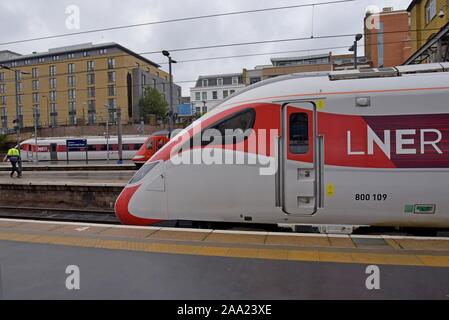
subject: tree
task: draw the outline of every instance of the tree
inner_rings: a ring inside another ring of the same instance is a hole
[[[148,87],[145,91],[143,97],[139,101],[139,106],[141,111],[142,109],[142,114],[145,120],[150,114],[154,114],[156,117],[165,121],[167,114],[167,110],[168,104],[163,95],[159,91],[152,87]]]
[[[0,135],[0,151],[5,150],[6,150],[7,144],[7,135]]]

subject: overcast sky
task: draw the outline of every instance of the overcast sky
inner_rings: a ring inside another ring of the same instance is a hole
[[[88,42],[98,43],[116,42],[138,53],[142,52],[220,44],[259,41],[277,39],[308,37],[312,35],[312,19],[313,21],[313,34],[317,36],[363,32],[363,18],[368,7],[373,5],[381,8],[392,5],[396,10],[406,8],[412,0],[358,0],[351,3],[320,6],[315,7],[314,20],[311,7],[222,17],[141,27],[103,32],[0,46],[0,50],[10,50],[23,54],[46,51],[50,48]],[[323,2],[327,2],[332,0],[150,0],[16,0],[1,0],[0,5],[0,43],[58,34],[177,18],[251,9]],[[346,46],[350,46],[353,38],[334,38],[233,47],[191,51],[176,52],[171,55],[176,59],[180,60],[235,55]],[[330,50],[249,57],[197,62],[179,63],[174,68],[175,81],[193,81],[200,75],[241,72],[243,68],[253,68],[257,65],[271,64],[269,58],[273,56],[280,57],[322,53]],[[66,8],[70,5],[77,5],[80,11],[80,30],[69,30],[66,26]],[[157,63],[166,61],[160,53],[145,56]],[[183,88],[183,95],[188,97],[190,88],[195,83],[180,83]],[[336,49],[333,53],[348,53],[343,49]]]

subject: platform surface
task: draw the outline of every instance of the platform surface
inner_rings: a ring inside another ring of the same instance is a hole
[[[434,299],[449,299],[449,238],[388,237],[382,236],[337,236],[258,232],[240,232],[131,227],[72,223],[51,223],[1,219],[0,224],[0,297],[4,299],[30,298],[34,299],[71,298],[142,299],[380,299],[413,299],[417,298]],[[80,268],[81,289],[72,291],[65,288],[65,270],[68,265],[76,265]],[[380,290],[367,290],[367,266],[376,265],[380,272]]]
[[[18,179],[16,173],[12,179],[9,175],[9,172],[5,171],[0,171],[0,184],[56,184],[60,183],[69,184],[108,184],[110,183],[124,186],[131,178],[135,172],[133,171],[127,171],[122,170],[118,171],[53,171],[49,172],[45,171],[24,171],[21,179]]]

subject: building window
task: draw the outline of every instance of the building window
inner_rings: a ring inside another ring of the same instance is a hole
[[[57,105],[55,103],[51,103],[50,106],[51,125],[51,126],[56,127],[57,125]]]
[[[202,82],[202,87],[207,87],[208,85],[208,79],[203,79]]]
[[[99,53],[101,54],[99,55],[103,55],[107,53],[107,49],[100,49]]]
[[[201,99],[201,93],[200,92],[196,92],[195,95],[195,99],[196,101],[200,101]]]
[[[142,74],[141,79],[141,85],[144,86],[147,84],[146,78],[147,80],[147,78],[145,74]]]
[[[40,105],[36,104],[37,105],[33,105],[33,120],[35,121],[35,125],[39,127],[40,126],[41,126],[40,108]]]
[[[76,93],[75,89],[69,89],[68,92],[68,96],[70,100],[75,100],[76,98]]]
[[[113,58],[108,58],[108,68],[110,69],[114,69],[115,67],[115,59]]]
[[[75,125],[77,124],[76,113],[76,103],[72,101],[70,102],[69,103],[69,125]]]
[[[0,84],[0,94],[5,94],[6,92],[6,84]]]
[[[223,86],[223,78],[217,78],[217,86]]]
[[[75,76],[68,76],[68,86],[71,87],[75,87],[75,82],[76,84],[75,80]]]
[[[52,60],[54,61],[58,61],[59,60],[59,56],[55,55],[56,56],[52,56]]]
[[[55,76],[56,74],[56,67],[53,65],[49,67],[49,72],[50,76]]]
[[[108,82],[111,83],[115,83],[116,79],[116,72],[114,71],[109,71],[108,74]]]
[[[71,63],[69,64],[68,65],[68,72],[69,74],[73,74],[75,71],[75,64]]]
[[[93,87],[88,87],[88,98],[94,98],[95,96],[95,88]]]
[[[235,90],[230,90],[230,95],[234,94],[235,92]]]
[[[207,106],[203,106],[202,109],[202,113],[207,113]]]
[[[32,78],[38,78],[39,76],[38,68],[32,68]]]
[[[232,77],[232,85],[237,85],[238,83],[238,77]]]
[[[109,85],[108,88],[108,96],[116,96],[116,87],[113,85]]]
[[[89,52],[88,51],[84,51],[83,53],[83,57],[88,57],[89,56]]]
[[[223,93],[223,97],[224,99],[228,97],[229,95],[229,91],[228,90],[224,90]]]
[[[0,72],[0,82],[3,82],[5,79],[5,73],[4,72]]]
[[[32,100],[34,104],[39,103],[39,94],[37,93],[33,93],[32,96]]]
[[[75,54],[73,53],[68,53],[67,56],[68,59],[72,59],[75,58]]]
[[[250,84],[253,84],[261,81],[261,77],[251,77],[250,80]]]
[[[0,96],[0,105],[4,106],[8,103],[5,102],[7,102],[6,100],[6,96]]]
[[[165,83],[162,83],[162,90],[165,94],[166,89],[165,88]]]
[[[50,101],[56,101],[56,91],[50,91]]]
[[[108,99],[108,105],[111,109],[115,109],[116,107],[116,99],[112,98],[110,99]]]
[[[95,100],[89,100],[88,103],[88,112],[95,112],[96,108]]]
[[[44,57],[40,57],[39,59],[38,57],[38,62],[41,63],[45,62],[45,58]]]
[[[95,100],[89,100],[88,103],[88,124],[90,125],[95,124],[96,120],[96,107]]]
[[[39,89],[39,80],[33,80],[32,83],[32,90],[34,91],[38,91]]]
[[[195,109],[197,114],[200,114],[201,112],[201,107],[196,107]]]
[[[50,89],[56,89],[56,86],[57,82],[56,78],[50,78]]]
[[[94,85],[95,83],[95,74],[89,74],[88,73],[87,78],[88,85]]]
[[[212,96],[213,100],[217,100],[218,98],[218,92],[217,91],[213,91],[212,94]]]
[[[15,72],[17,81],[21,81],[22,79],[22,73],[23,72],[17,71]]]
[[[94,69],[94,61],[87,61],[87,71],[93,71]]]
[[[7,112],[6,107],[1,107],[0,110],[1,126],[4,129],[6,129],[8,124],[7,116]]]
[[[21,103],[23,102],[22,95],[18,94],[20,95],[17,95],[18,104],[23,104]]]
[[[426,4],[425,8],[426,16],[426,22],[427,24],[436,16],[437,12],[437,1],[435,0],[429,0]]]
[[[18,92],[21,92],[19,93],[23,92],[23,83],[19,82],[17,85]]]
[[[207,100],[207,92],[202,92],[202,100]]]
[[[17,67],[18,66],[18,62],[15,61],[11,63],[12,68],[13,67]]]
[[[25,66],[26,65],[29,65],[30,64],[30,60],[28,59],[24,61]]]
[[[156,80],[157,79],[152,79],[153,81],[153,88],[156,88],[157,85]]]
[[[109,108],[108,113],[108,121],[110,122],[114,122],[116,119],[116,109],[117,105],[116,103],[116,99],[108,99],[108,104]]]

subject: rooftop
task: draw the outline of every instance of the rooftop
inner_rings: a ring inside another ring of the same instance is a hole
[[[14,54],[18,55],[17,57],[1,60],[0,62],[5,63],[16,61],[27,60],[27,59],[43,57],[52,56],[57,54],[70,53],[80,52],[90,50],[98,49],[117,48],[127,53],[144,61],[149,64],[159,68],[160,66],[152,61],[115,42],[111,42],[109,43],[98,44],[86,43],[62,47],[52,48],[47,51],[48,52],[35,53],[24,55]],[[12,52],[7,50],[5,51]]]

